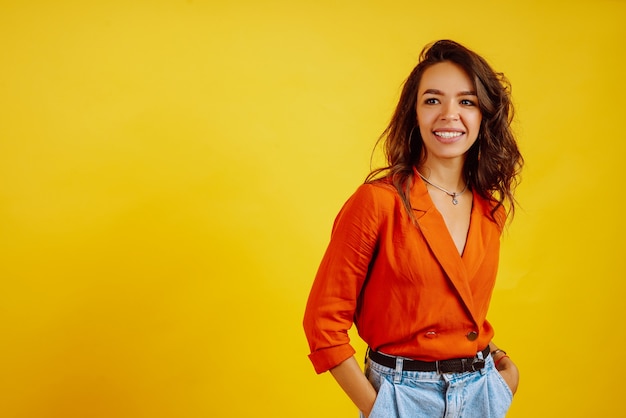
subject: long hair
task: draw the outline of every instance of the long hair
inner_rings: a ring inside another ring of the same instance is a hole
[[[510,95],[511,89],[510,84],[502,73],[495,72],[481,56],[454,41],[440,40],[424,47],[420,55],[419,62],[405,81],[398,104],[389,124],[377,141],[376,146],[383,140],[387,166],[372,170],[366,178],[366,182],[372,182],[384,175],[388,177],[398,192],[411,219],[415,220],[410,202],[409,193],[414,176],[413,167],[419,165],[425,153],[424,145],[417,122],[416,108],[419,85],[424,71],[436,63],[451,62],[461,67],[472,78],[478,97],[478,105],[482,114],[481,126],[477,139],[467,152],[463,173],[471,188],[483,198],[493,203],[491,218],[499,224],[504,224],[504,219],[496,219],[496,214],[501,206],[506,205],[508,215],[513,216],[515,209],[514,191],[519,182],[519,175],[524,162],[511,129],[514,111]]]

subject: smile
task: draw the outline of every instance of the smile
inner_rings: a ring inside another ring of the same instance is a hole
[[[442,138],[446,139],[450,139],[458,137],[464,134],[462,133],[464,132],[459,132],[441,131],[436,131],[438,132],[434,132],[435,135]]]

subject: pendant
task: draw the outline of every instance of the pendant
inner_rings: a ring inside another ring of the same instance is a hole
[[[458,199],[456,198],[457,194],[455,192],[452,196],[452,201],[453,205],[457,205],[458,203]]]

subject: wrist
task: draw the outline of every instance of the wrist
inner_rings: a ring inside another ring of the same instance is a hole
[[[495,360],[497,356],[503,355],[507,355],[507,352],[504,350],[497,348],[492,351],[491,350],[491,355]]]
[[[498,348],[497,348],[490,352],[493,359],[495,368],[498,370],[501,370],[501,362],[506,359],[511,357],[508,356],[506,351]]]
[[[501,370],[504,368],[502,362],[503,364],[503,360],[506,363],[507,358],[510,362],[510,358],[508,355],[504,354],[505,355],[501,355],[497,360],[494,360],[494,365],[497,370]]]

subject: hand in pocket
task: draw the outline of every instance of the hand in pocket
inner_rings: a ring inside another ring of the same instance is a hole
[[[513,361],[507,356],[507,357],[501,359],[498,363],[498,371],[509,387],[512,393],[515,394],[518,388],[519,384],[519,371],[517,367]]]

